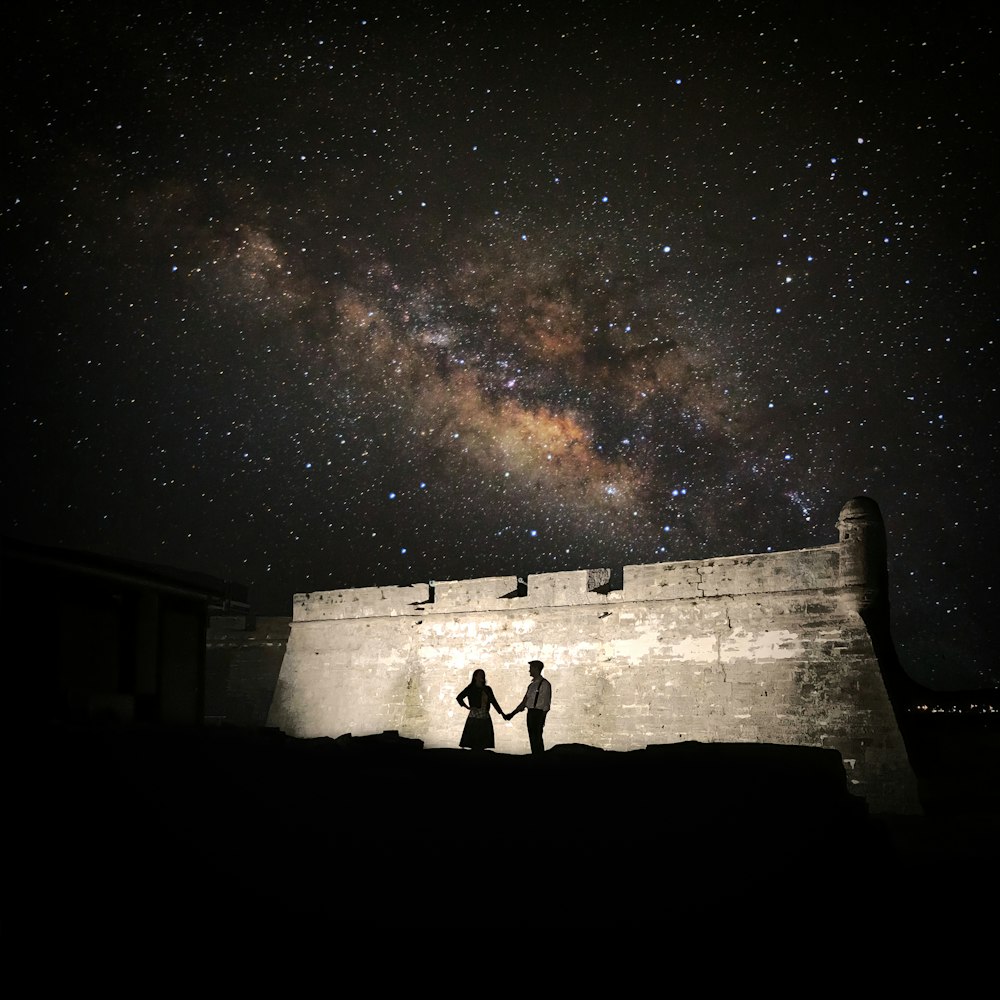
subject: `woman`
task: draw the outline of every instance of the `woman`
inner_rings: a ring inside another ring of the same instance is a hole
[[[486,683],[485,671],[477,668],[473,673],[470,684],[457,696],[458,703],[470,711],[460,741],[460,747],[476,750],[483,750],[495,747],[493,726],[489,711],[491,704],[503,717],[505,714],[496,700],[492,690]]]

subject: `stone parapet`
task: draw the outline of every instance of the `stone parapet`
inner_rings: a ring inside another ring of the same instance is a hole
[[[462,611],[476,611],[497,610],[505,606],[507,602],[518,595],[518,580],[516,576],[500,576],[456,581],[436,581],[433,588],[433,607],[429,608],[430,613]]]
[[[715,558],[706,560],[651,564],[624,567],[624,600],[656,600],[749,594],[783,593],[834,587],[838,585],[839,545],[830,545],[821,548]]]
[[[617,604],[623,601],[648,601],[808,591],[839,586],[839,544],[821,548],[623,567],[623,590],[609,590],[611,571],[603,568],[532,574],[525,577],[500,576],[393,587],[376,587],[297,594],[293,599],[294,621],[310,621],[466,612],[509,611],[555,607]]]
[[[293,600],[293,622],[379,617],[389,617],[405,614],[419,613],[419,608],[430,601],[430,588],[428,584],[415,584],[408,586],[358,588],[354,589],[295,594]]]

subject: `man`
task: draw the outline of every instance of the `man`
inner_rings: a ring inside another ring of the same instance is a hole
[[[544,665],[542,661],[533,660],[528,663],[530,675],[532,679],[521,702],[512,712],[504,717],[508,720],[523,710],[527,710],[527,727],[532,754],[540,754],[544,752],[543,732],[547,714],[551,706],[551,683],[541,676]]]

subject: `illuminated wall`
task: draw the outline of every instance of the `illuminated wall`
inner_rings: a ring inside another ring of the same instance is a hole
[[[525,693],[528,659],[542,659],[555,694],[545,733],[547,746],[578,742],[616,751],[680,741],[776,743],[831,747],[841,751],[851,786],[876,808],[904,810],[916,806],[915,783],[862,611],[884,603],[886,538],[875,502],[857,497],[841,511],[839,543],[806,550],[624,567],[622,589],[608,589],[608,569],[530,575],[525,586],[512,576],[305,594],[295,596],[292,629],[268,723],[303,737],[371,734],[394,729],[431,747],[457,747],[466,714],[454,701],[477,667],[483,667],[503,709],[511,710]],[[495,720],[497,752],[527,753],[524,715],[510,723]]]

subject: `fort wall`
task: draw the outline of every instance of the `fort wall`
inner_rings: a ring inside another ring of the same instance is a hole
[[[290,622],[289,617],[262,617],[234,614],[210,616],[206,636],[206,672],[204,718],[209,725],[265,726],[287,644]]]
[[[541,659],[555,694],[545,733],[547,746],[574,743],[621,751],[680,741],[768,743],[830,747],[840,751],[851,787],[878,809],[905,811],[916,806],[915,783],[863,614],[885,600],[885,543],[881,515],[873,501],[857,497],[841,511],[839,543],[813,549],[624,567],[621,590],[609,589],[610,570],[602,569],[441,582],[400,587],[376,587],[295,595],[290,636],[268,722],[301,737],[375,734],[390,729],[434,747],[456,747],[467,715],[455,700],[476,668],[483,668],[501,706],[509,711],[520,701],[528,681],[527,660]],[[497,752],[524,753],[528,748],[523,716],[510,723],[495,719]]]

